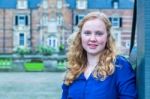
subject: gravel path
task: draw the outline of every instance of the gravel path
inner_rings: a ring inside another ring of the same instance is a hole
[[[61,93],[61,87],[62,81],[64,74],[64,73],[54,73],[48,72],[29,72],[9,73],[2,73],[1,71],[0,76],[0,99],[60,99]]]

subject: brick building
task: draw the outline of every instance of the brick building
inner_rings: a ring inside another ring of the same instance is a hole
[[[81,19],[89,12],[98,10],[103,12],[107,14],[112,23],[112,32],[117,44],[117,46],[120,50],[122,54],[124,54],[128,55],[130,44],[131,33],[132,21],[133,8],[134,0],[11,0],[11,2],[8,0],[1,0],[0,3],[0,53],[12,53],[15,48],[20,47],[25,47],[33,49],[37,46],[40,45],[47,45],[52,47],[56,49],[57,50],[59,45],[64,44],[65,46],[67,45],[66,41],[69,35],[73,32],[77,30],[77,26]]]
[[[66,39],[71,32],[72,24],[72,16],[71,12],[67,7],[67,6],[63,0],[12,0],[11,2],[8,0],[1,0],[0,3],[0,53],[12,53],[16,48],[20,47],[24,47],[33,49],[39,45],[45,45],[50,46],[56,49],[57,50],[59,45],[62,44],[66,46]]]

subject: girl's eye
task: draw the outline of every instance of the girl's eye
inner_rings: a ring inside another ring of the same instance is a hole
[[[92,33],[89,31],[86,31],[83,33],[88,35]]]
[[[103,35],[105,33],[98,31],[96,31],[95,34],[98,35]]]

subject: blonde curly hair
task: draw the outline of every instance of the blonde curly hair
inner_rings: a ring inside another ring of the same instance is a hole
[[[95,68],[93,74],[95,78],[100,78],[100,80],[104,80],[107,76],[113,74],[113,73],[115,69],[114,65],[114,61],[116,56],[116,53],[115,42],[112,36],[110,30],[111,32],[111,23],[105,14],[101,12],[92,12],[83,18],[83,19],[80,23],[78,27],[79,27],[79,31],[77,32],[72,35],[69,41],[69,46],[67,55],[68,57],[68,67],[64,81],[64,82],[66,85],[70,85],[83,71],[84,73],[85,67],[86,69],[87,58],[86,51],[83,49],[81,41],[81,31],[83,26],[86,21],[94,19],[99,19],[103,21],[105,23],[108,35],[107,40],[107,42],[104,50],[100,56],[99,57],[99,62],[97,66]]]

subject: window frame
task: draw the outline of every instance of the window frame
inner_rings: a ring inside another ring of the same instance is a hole
[[[18,26],[28,26],[29,24],[29,19],[28,15],[16,15],[15,18],[15,25]],[[21,19],[22,16],[23,19]]]
[[[21,32],[19,34],[19,46],[25,46],[25,33]],[[21,34],[23,34],[23,39],[22,41]],[[21,43],[23,40],[23,44]]]
[[[63,7],[63,3],[62,0],[57,0],[57,9],[61,9]]]
[[[84,10],[82,9],[87,9],[87,0],[76,0],[76,8],[79,9]]]
[[[113,3],[113,7],[114,9],[118,9],[119,7],[119,2],[118,1],[114,1]]]
[[[83,19],[85,15],[83,14],[76,14],[75,17],[75,23],[74,21],[75,25],[78,25],[82,19]]]
[[[28,7],[28,0],[18,0],[17,3],[17,8],[20,9],[27,9]]]
[[[47,39],[47,45],[53,48],[57,48],[57,37],[55,36],[49,36]]]
[[[118,15],[114,15],[109,18],[112,24],[112,28],[121,28],[122,26],[122,17],[121,17]],[[116,19],[117,19],[117,20],[116,21]]]

